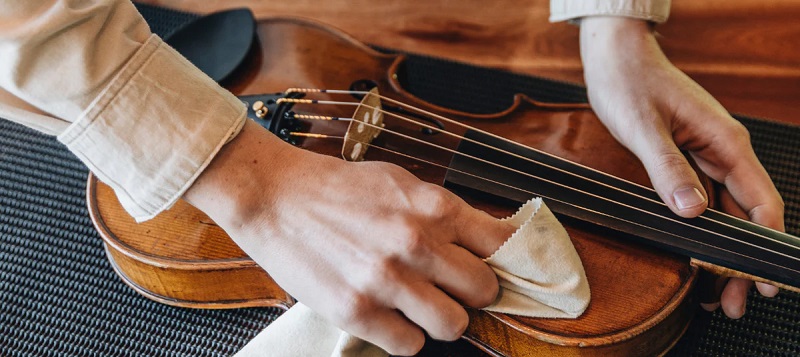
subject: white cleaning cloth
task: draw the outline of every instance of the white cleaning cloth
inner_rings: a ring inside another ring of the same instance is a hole
[[[497,274],[501,287],[497,299],[484,310],[532,317],[559,318],[576,318],[588,307],[590,296],[589,287],[582,264],[564,228],[539,197],[527,202],[512,216],[503,220],[519,228],[492,256],[485,260]],[[330,357],[387,357],[387,353],[374,345],[354,337],[332,325],[301,303],[297,303],[237,353],[236,357]]]

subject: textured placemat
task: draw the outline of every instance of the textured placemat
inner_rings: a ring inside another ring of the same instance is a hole
[[[115,275],[106,261],[101,240],[92,227],[85,206],[84,190],[87,169],[55,139],[0,119],[0,356],[224,356],[232,354],[277,316],[280,311],[271,309],[203,310],[175,308],[152,302],[136,294]],[[572,85],[412,55],[402,76],[406,88],[423,99],[449,107],[480,112],[493,112],[508,106],[512,93],[524,93],[543,101],[585,101],[584,89]],[[800,355],[800,330],[796,322],[800,313],[800,296],[783,292],[778,298],[768,299],[751,296],[747,316],[734,322],[716,313],[699,313],[686,336],[673,351],[672,355]],[[787,204],[787,229],[796,234],[800,233],[800,190],[797,179],[800,135],[800,128],[740,117],[751,131],[756,150],[784,196]],[[195,15],[140,5],[140,10],[156,32],[164,36]],[[428,355],[474,355],[475,351],[463,343],[427,346]]]

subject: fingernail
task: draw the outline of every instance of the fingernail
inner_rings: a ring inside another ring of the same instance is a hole
[[[743,317],[746,311],[746,304],[744,303],[739,307],[738,312],[738,318],[739,318]]]
[[[776,296],[779,292],[779,288],[773,285],[765,284],[767,283],[756,282],[756,287],[759,293],[763,296],[768,297],[772,297]]]
[[[720,303],[718,302],[714,303],[700,303],[701,307],[706,311],[710,311],[709,312],[716,310],[718,307],[719,309]]]
[[[705,198],[697,188],[693,187],[686,187],[674,191],[673,196],[678,209],[682,210],[694,207],[701,205],[705,203]]]

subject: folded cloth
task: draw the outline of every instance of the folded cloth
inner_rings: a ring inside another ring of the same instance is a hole
[[[558,318],[575,318],[581,315],[588,305],[590,297],[589,287],[581,261],[564,228],[539,197],[526,202],[513,216],[503,220],[519,228],[494,254],[485,260],[497,274],[500,285],[500,291],[495,301],[484,310],[533,317]],[[237,353],[236,357],[293,357],[297,356],[316,357],[387,357],[387,353],[376,346],[350,335],[329,323],[302,303],[298,303],[269,326]]]

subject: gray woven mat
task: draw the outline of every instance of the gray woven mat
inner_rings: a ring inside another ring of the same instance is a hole
[[[136,294],[116,277],[106,260],[99,237],[91,226],[85,206],[84,190],[87,169],[55,139],[0,119],[0,356],[227,356],[237,350],[278,315],[280,311],[271,309],[197,310],[170,307],[150,301]],[[541,100],[558,101],[585,101],[584,90],[576,86],[417,56],[412,56],[403,74],[404,85],[413,93],[434,103],[470,111],[491,112],[508,105],[508,93],[523,92]],[[797,294],[784,293],[772,300],[752,295],[745,318],[733,322],[716,313],[699,312],[687,335],[673,351],[672,355],[800,355],[800,328],[796,323],[800,314],[800,298]],[[751,131],[756,150],[784,196],[787,204],[787,228],[794,234],[800,233],[800,190],[798,183],[800,128],[751,119],[741,118]],[[195,15],[140,5],[141,11],[156,33],[165,35]],[[476,355],[475,350],[463,343],[451,344],[428,344],[426,355]]]

